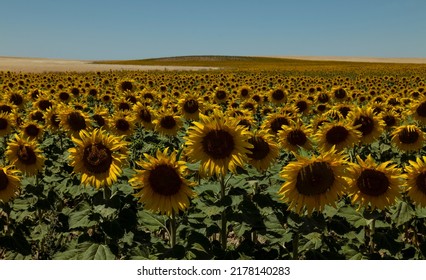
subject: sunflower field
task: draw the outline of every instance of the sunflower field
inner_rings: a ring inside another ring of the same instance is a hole
[[[223,59],[196,62],[203,66],[219,66],[224,68],[204,71],[132,71],[24,73],[0,72],[0,259],[265,259],[425,259],[426,252],[426,65],[294,61],[266,59]],[[164,63],[190,63],[175,59]]]

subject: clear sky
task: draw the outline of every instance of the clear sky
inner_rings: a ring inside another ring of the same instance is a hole
[[[13,56],[81,59],[132,59],[187,55],[270,55],[408,57],[426,57],[426,0],[416,0],[252,0],[120,0],[0,0],[0,56]]]

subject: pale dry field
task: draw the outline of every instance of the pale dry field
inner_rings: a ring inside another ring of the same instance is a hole
[[[126,70],[140,70],[144,71],[151,70],[204,70],[212,69],[209,67],[197,67],[175,66],[153,66],[131,65],[98,64],[93,64],[93,61],[75,60],[55,59],[35,58],[5,57],[0,57],[0,71],[25,72],[41,73],[46,72],[78,72],[101,71]]]
[[[44,72],[77,72],[100,71],[129,70],[139,70],[143,71],[152,70],[189,70],[193,71],[215,69],[211,67],[199,67],[177,66],[160,66],[125,65],[103,64],[93,64],[93,61],[81,60],[52,59],[42,58],[0,57],[0,71],[25,72],[43,73]],[[322,56],[275,56],[273,57],[296,59],[307,60],[330,61],[366,62],[383,63],[405,63],[426,64],[426,58],[386,58],[364,57]]]

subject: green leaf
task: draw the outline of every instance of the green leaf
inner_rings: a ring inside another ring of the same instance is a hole
[[[68,220],[69,225],[69,229],[82,228],[87,228],[92,226],[96,224],[98,222],[90,220],[91,209],[85,209],[80,211],[72,212],[69,216],[69,222]]]
[[[346,219],[350,224],[356,228],[367,225],[367,221],[360,212],[356,211],[353,207],[343,207],[338,210],[337,215]]]
[[[392,220],[395,222],[396,226],[399,226],[404,224],[409,221],[414,217],[415,213],[413,209],[409,204],[404,201],[400,201],[393,210],[392,216]]]
[[[113,254],[108,246],[103,244],[99,244],[93,243],[84,251],[79,255],[79,259],[84,260],[112,260],[116,259],[114,254]]]
[[[150,231],[156,231],[160,228],[165,228],[168,232],[168,230],[166,226],[166,219],[167,219],[165,215],[158,215],[152,214],[147,211],[141,210],[143,211],[138,211],[138,221],[139,219],[141,225],[145,227]]]
[[[319,249],[322,245],[322,237],[321,233],[316,232],[312,232],[304,236],[304,240],[305,239],[309,240],[301,247],[301,251],[314,250],[315,250]]]

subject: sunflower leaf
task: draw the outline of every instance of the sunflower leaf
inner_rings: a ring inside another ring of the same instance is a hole
[[[94,243],[89,246],[84,252],[83,251],[79,257],[79,258],[83,260],[113,260],[115,259],[115,255],[113,254],[108,246],[103,244],[98,244]]]
[[[395,223],[397,227],[404,224],[409,221],[414,217],[415,213],[413,209],[409,204],[404,201],[399,201],[401,202],[397,203],[395,207],[393,208],[392,219]]]
[[[367,225],[367,221],[360,212],[356,211],[354,208],[350,207],[344,207],[340,208],[336,215],[345,218],[350,224],[356,228]]]

